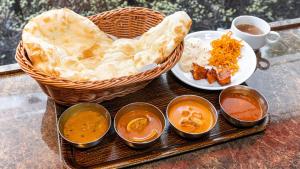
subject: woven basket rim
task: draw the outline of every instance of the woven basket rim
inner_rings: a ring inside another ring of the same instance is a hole
[[[133,10],[135,11],[140,10],[138,11],[143,10],[150,12],[156,13],[164,17],[165,17],[165,14],[164,14],[160,12],[149,8],[143,7],[120,7],[122,8],[111,9],[113,10],[104,11],[100,13],[88,16],[87,17],[87,18],[91,18],[99,15],[103,15],[103,16],[109,13],[115,13],[120,12],[126,10]]]
[[[22,70],[29,74],[33,78],[39,82],[43,84],[59,88],[84,89],[95,90],[99,89],[116,87],[144,81],[151,80],[172,68],[179,60],[180,56],[176,56],[175,53],[179,52],[181,56],[183,50],[183,42],[175,48],[173,52],[167,57],[168,58],[156,67],[156,68],[128,76],[123,76],[118,78],[114,78],[105,80],[87,81],[76,81],[60,78],[62,77],[56,77],[46,74],[39,70],[34,67],[29,59],[28,59],[25,48],[24,48],[21,40],[17,46],[16,53],[15,57]],[[135,10],[142,11],[146,10],[148,12],[153,12],[160,15],[163,19],[164,15],[157,11],[148,8],[140,7],[129,7],[125,8],[121,8],[112,10],[89,16],[90,19],[94,17],[104,16],[110,14],[118,12],[122,12],[125,10],[131,10],[129,11]]]

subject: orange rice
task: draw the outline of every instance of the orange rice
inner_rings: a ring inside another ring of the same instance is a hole
[[[232,32],[229,32],[225,34],[219,39],[214,40],[211,42],[212,50],[210,51],[211,55],[211,56],[209,60],[209,65],[214,66],[217,68],[222,68],[220,69],[226,68],[230,70],[232,74],[236,73],[237,72],[239,68],[238,63],[238,59],[240,55],[241,49],[243,45],[242,45],[241,41],[231,38]]]

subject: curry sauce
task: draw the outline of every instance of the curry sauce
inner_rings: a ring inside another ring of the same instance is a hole
[[[221,104],[226,113],[237,119],[247,121],[255,121],[261,119],[263,115],[263,112],[260,104],[255,98],[238,93],[231,93],[227,95],[221,100]]]
[[[94,141],[98,139],[105,134],[109,126],[109,125],[108,121],[104,115],[98,112],[92,111],[83,111],[75,114],[68,119],[65,123],[63,133],[64,131],[64,136],[71,141],[78,143],[86,143]]]
[[[129,111],[123,114],[119,119],[117,123],[117,129],[120,135],[121,136],[126,139],[131,141],[138,142],[149,141],[154,139],[158,137],[163,130],[163,126],[161,121],[159,117],[154,113],[150,111],[142,109],[137,109],[135,110]]]
[[[168,112],[168,116],[170,121],[174,126],[175,127],[180,130],[187,133],[200,133],[208,131],[212,126],[214,121],[214,118],[212,113],[209,109],[209,108],[202,104],[196,101],[192,100],[186,100],[177,103],[171,106]]]

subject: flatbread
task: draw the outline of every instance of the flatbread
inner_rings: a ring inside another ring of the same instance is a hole
[[[22,35],[23,44],[33,65],[48,74],[60,77],[61,71],[68,70],[80,71],[86,68],[85,63],[80,61],[88,58],[92,58],[97,61],[101,60],[104,55],[106,50],[111,47],[113,41],[91,21],[87,18],[80,15],[68,9],[64,8],[62,9],[57,9],[48,11],[41,14],[30,20],[25,26]]]
[[[104,80],[137,74],[142,67],[154,63],[158,64],[164,61],[181,42],[190,29],[191,24],[191,20],[185,12],[178,12],[165,18],[162,22],[148,31],[139,38],[133,39],[128,39],[124,38],[112,40],[109,36],[102,31],[92,22],[87,18],[79,15],[68,9],[58,9],[45,12],[30,20],[28,24],[24,28],[22,36],[24,46],[33,65],[38,69],[49,75],[75,81],[85,81]]]
[[[130,58],[132,59],[135,54],[136,53],[138,49],[137,48],[138,41],[139,40],[135,39],[119,38],[121,39],[116,39],[113,43],[111,48],[106,52],[108,53],[117,52],[121,52],[125,54]]]
[[[138,43],[139,51],[134,55],[134,60],[138,68],[154,63],[158,64],[163,62],[173,51],[183,40],[189,31],[192,23],[191,19],[184,11],[180,11],[168,16],[160,23],[157,26],[153,27],[143,34],[139,40],[139,45]]]

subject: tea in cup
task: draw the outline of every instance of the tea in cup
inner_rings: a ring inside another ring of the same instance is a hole
[[[235,36],[236,36],[242,39],[248,43],[254,50],[256,50],[262,47],[267,43],[276,43],[280,38],[280,37],[279,33],[272,31],[271,30],[270,25],[265,21],[264,20],[257,17],[244,15],[245,16],[240,16],[236,18],[232,21],[231,30]]]

